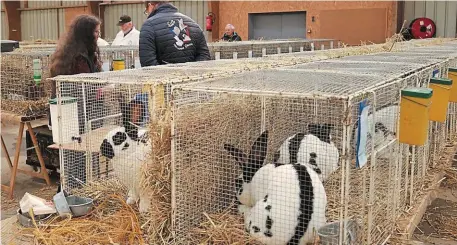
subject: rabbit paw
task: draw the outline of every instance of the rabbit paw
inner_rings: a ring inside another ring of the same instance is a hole
[[[128,198],[126,202],[128,205],[132,205],[136,203],[136,200],[132,197],[128,197]]]
[[[132,205],[136,203],[137,202],[138,202],[139,197],[137,196],[135,192],[130,190],[128,193],[128,198],[126,202],[128,205]]]
[[[148,211],[150,207],[150,203],[148,198],[140,198],[139,203],[139,212],[142,213],[148,212]]]

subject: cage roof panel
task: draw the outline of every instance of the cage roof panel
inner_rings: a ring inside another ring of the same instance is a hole
[[[227,78],[216,79],[182,86],[183,90],[207,90],[215,92],[230,92],[257,93],[291,94],[298,95],[296,94],[310,95],[314,94],[326,96],[348,96],[355,93],[375,85],[387,79],[381,76],[361,74],[352,74],[332,72],[309,71],[293,70],[283,70],[273,69],[269,70],[250,72]]]
[[[335,60],[327,60],[310,63],[301,64],[288,67],[288,69],[311,70],[339,71],[341,72],[356,73],[377,75],[384,76],[389,78],[400,77],[404,75],[417,70],[426,66],[420,64],[414,63],[405,63],[383,62],[357,61],[342,61],[337,59]]]

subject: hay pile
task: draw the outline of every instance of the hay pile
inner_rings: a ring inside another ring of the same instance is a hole
[[[245,231],[243,216],[233,214],[233,206],[219,214],[208,214],[204,213],[206,220],[201,223],[197,228],[193,229],[190,238],[190,244],[196,244],[243,244],[260,245],[261,243],[253,238]]]
[[[45,115],[47,111],[48,105],[47,107],[48,102],[48,98],[43,98],[35,101],[27,100],[12,100],[2,99],[1,104],[1,110],[7,112],[11,112],[18,115],[25,116],[38,116]]]
[[[168,244],[172,241],[171,224],[171,219],[172,211],[171,204],[172,200],[171,191],[171,110],[163,110],[156,113],[157,117],[151,120],[149,127],[149,136],[152,142],[152,151],[147,164],[143,165],[143,169],[140,184],[150,194],[151,206],[149,214],[142,217],[142,228],[147,235],[147,239],[150,244]]]
[[[1,110],[7,112],[23,116],[40,116],[46,114],[48,100],[51,90],[51,83],[45,80],[51,75],[48,68],[49,58],[44,54],[37,55],[19,54],[10,54],[1,56],[2,63],[1,70],[2,79],[1,94],[2,99]],[[36,85],[33,79],[33,70],[32,65],[33,59],[38,57],[42,58],[41,61],[43,68],[42,79],[40,84]]]
[[[21,230],[19,235],[33,235],[35,244],[57,245],[66,244],[81,244],[85,245],[102,244],[145,244],[142,234],[139,221],[135,210],[125,203],[125,188],[118,182],[114,180],[107,180],[96,183],[91,183],[73,193],[81,196],[94,198],[94,208],[91,213],[83,217],[62,219],[58,217],[52,219],[44,225]],[[123,197],[118,193],[124,193]]]

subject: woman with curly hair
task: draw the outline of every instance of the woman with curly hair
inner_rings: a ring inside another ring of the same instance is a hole
[[[81,73],[92,73],[101,71],[100,53],[97,44],[97,40],[100,34],[100,26],[101,22],[97,17],[89,15],[78,15],[73,21],[68,31],[64,37],[62,37],[54,53],[51,58],[51,66],[50,68],[52,77],[59,75],[69,75]]]
[[[89,15],[79,15],[73,20],[67,33],[60,40],[55,52],[51,57],[50,74],[52,78],[59,75],[70,75],[82,73],[93,73],[101,71],[102,63],[100,59],[100,52],[97,43],[100,33],[100,26],[101,22],[97,17]],[[86,83],[60,83],[58,90],[63,98],[68,96],[77,98],[79,131],[80,134],[87,132],[87,126],[93,129],[100,127],[102,123],[98,121],[97,125],[86,125],[86,122],[92,119],[103,117],[103,100],[97,93],[102,84]],[[77,161],[65,161],[73,165],[77,165],[77,171],[68,174],[79,180],[85,181],[85,170],[84,165],[86,156],[82,153],[78,152],[69,152],[65,154],[64,159],[80,159]],[[51,98],[55,98],[57,91],[55,82],[53,81]],[[71,178],[67,180],[71,186],[77,186],[78,182]],[[58,127],[54,127],[53,130],[58,130]],[[62,125],[63,129],[68,125]],[[52,126],[50,120],[48,125]]]

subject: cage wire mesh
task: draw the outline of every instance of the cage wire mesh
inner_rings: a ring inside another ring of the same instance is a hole
[[[351,127],[353,132],[349,142],[352,152],[351,156],[352,163],[347,175],[349,189],[346,195],[348,201],[345,205],[347,214],[355,216],[361,228],[359,244],[381,244],[393,230],[393,222],[396,218],[395,207],[398,203],[397,183],[398,173],[398,144],[396,140],[397,122],[399,118],[399,111],[400,91],[405,85],[405,80],[397,80],[394,82],[388,83],[369,91],[369,93],[354,97],[350,102],[352,123],[356,123]],[[360,107],[361,102],[368,107],[368,136],[365,147],[366,162],[364,166],[362,160],[357,165],[355,152],[357,144],[357,138],[354,130],[357,130],[361,112]]]
[[[311,63],[295,65],[287,68],[289,69],[312,70],[339,71],[338,72],[352,73],[371,74],[376,75],[383,76],[388,79],[397,78],[401,77],[416,71],[424,66],[419,64],[397,63],[376,62],[364,61],[357,61],[353,62],[349,61],[342,61],[335,59],[336,60],[319,61]]]
[[[446,135],[445,135],[447,143],[452,143],[453,139],[457,136],[457,103],[452,103],[451,101],[448,106],[447,116],[446,121]],[[446,71],[445,69],[444,77],[449,78],[449,68],[457,68],[457,57],[453,57],[449,60],[448,65]],[[454,85],[457,81],[453,82]],[[454,47],[453,50],[455,50]]]
[[[110,157],[110,151],[103,153],[103,149],[110,147],[102,145],[105,139],[114,144],[114,138],[110,141],[112,130],[120,130],[119,134],[128,129],[130,124],[125,125],[126,121],[125,116],[133,115],[141,119],[132,119],[132,121],[144,134],[152,115],[156,115],[157,109],[164,109],[169,101],[170,84],[190,82],[209,77],[214,70],[199,68],[173,68],[158,66],[138,69],[54,77],[53,80],[57,82],[59,90],[58,98],[61,100],[58,104],[65,118],[78,118],[78,120],[66,121],[62,119],[57,129],[66,137],[65,142],[60,145],[62,156],[64,181],[63,182],[64,189],[70,192],[75,188],[79,188],[81,184],[111,176],[109,173],[113,168]],[[122,157],[115,157],[115,162],[126,168],[130,156],[123,152]],[[128,142],[138,137],[132,134],[123,140],[131,146],[136,145]],[[127,176],[116,176],[122,178],[132,177],[128,181],[133,181],[134,175],[127,170],[123,171]],[[73,109],[68,111],[64,108],[71,105]],[[135,153],[138,158],[144,155]],[[74,113],[69,116],[65,113]],[[136,149],[137,147],[127,147]],[[135,171],[135,167],[130,167]]]
[[[294,40],[269,40],[261,41],[257,40],[234,42],[223,42],[207,43],[213,59],[234,59],[245,58],[262,57],[266,55],[282,53],[290,53],[307,51],[311,51],[317,44],[319,48],[330,49],[335,47],[337,41],[332,39],[318,39],[314,40],[300,39]]]
[[[163,66],[166,67],[175,68],[175,67],[188,69],[193,68],[200,69],[198,68],[211,69],[216,72],[231,73],[238,73],[247,71],[251,71],[265,69],[277,67],[293,65],[297,63],[293,60],[273,60],[261,58],[253,58],[251,59],[229,60],[216,60],[197,62],[186,63],[176,64],[170,64]]]
[[[28,116],[32,117],[45,115],[47,106],[46,108],[47,99],[50,95],[51,91],[51,85],[45,81],[50,75],[49,70],[51,51],[30,51],[28,52],[18,52],[2,53],[1,58],[1,71],[2,81],[1,88],[2,106],[1,108],[3,112],[7,112],[22,116]]]
[[[223,146],[228,143],[248,154],[253,143],[265,129],[270,130],[266,157],[269,163],[275,158],[275,154],[284,141],[298,132],[310,133],[315,125],[333,125],[330,131],[325,133],[339,152],[339,165],[323,183],[327,201],[326,222],[335,222],[336,226],[328,225],[321,231],[332,244],[354,240],[358,244],[378,244],[383,242],[393,228],[394,219],[410,205],[428,167],[430,144],[412,149],[393,140],[384,145],[377,145],[368,140],[366,147],[367,154],[371,154],[366,167],[360,168],[355,167],[355,141],[352,134],[360,113],[359,102],[364,101],[371,105],[369,113],[374,113],[376,119],[392,121],[399,115],[395,110],[386,108],[398,106],[400,88],[407,86],[428,86],[428,81],[437,68],[441,74],[444,66],[449,65],[443,58],[427,59],[425,63],[414,63],[396,68],[399,74],[404,67],[423,67],[412,75],[396,80],[386,77],[394,68],[390,64],[381,69],[368,65],[376,55],[371,55],[367,61],[360,61],[368,70],[373,69],[373,73],[320,70],[281,69],[268,69],[274,67],[285,67],[282,59],[227,60],[168,65],[164,66],[93,74],[85,74],[55,78],[59,89],[59,114],[62,118],[59,124],[60,141],[66,141],[60,145],[65,189],[70,191],[88,181],[116,176],[125,181],[131,190],[137,188],[138,181],[130,181],[138,175],[138,166],[126,166],[128,162],[140,163],[138,158],[130,162],[130,157],[142,157],[149,148],[146,142],[134,141],[140,131],[144,132],[156,105],[166,105],[168,100],[172,99],[172,145],[171,149],[173,173],[171,187],[173,194],[172,198],[173,230],[177,239],[184,242],[193,241],[192,231],[204,218],[203,213],[219,213],[228,209],[236,215],[235,204],[241,171],[235,160]],[[114,135],[125,135],[120,127],[127,128],[122,119],[126,115],[132,116],[126,121],[136,122],[139,129],[136,136],[130,132],[123,141]],[[270,226],[263,215],[262,221],[254,220],[267,234]],[[168,83],[177,85],[169,99],[171,86],[159,87],[155,85]],[[386,62],[398,63],[398,56],[382,57]],[[276,218],[277,232],[286,234],[279,229],[287,224]],[[130,142],[127,151],[117,154],[115,148],[125,148],[125,142]],[[327,159],[328,150],[319,152],[317,159]],[[338,62],[351,64],[359,61],[327,62],[330,68]],[[310,148],[321,143],[327,147],[332,147],[319,139]],[[392,132],[396,132],[395,123],[387,127]],[[109,147],[110,143],[115,156],[110,159]],[[257,69],[267,69],[241,74],[237,73]],[[127,109],[134,111],[133,115],[126,114]],[[196,81],[183,87],[183,82]],[[322,166],[321,171],[327,171],[326,166]],[[289,61],[286,66],[297,64]],[[109,142],[101,147],[105,139]],[[68,123],[65,118],[73,118]]]
[[[100,54],[103,65],[102,67],[103,71],[113,71],[113,61],[116,60],[122,59],[124,62],[125,69],[129,69],[140,68],[141,66],[139,59],[139,46],[104,46],[99,48],[100,50]]]
[[[306,95],[314,95],[314,101],[321,94],[331,94],[344,97],[366,88],[375,87],[374,97],[364,96],[369,101],[376,101],[377,120],[386,117],[391,122],[389,131],[395,133],[398,114],[399,91],[407,86],[428,86],[428,81],[434,70],[446,63],[436,64],[443,59],[436,59],[435,63],[431,62],[422,64],[422,70],[382,88],[377,88],[377,76],[369,75],[371,82],[363,80],[361,74],[351,79],[349,74],[344,74],[341,80],[346,82],[338,84],[338,78],[328,77],[326,72],[293,71],[278,69],[242,75],[238,77],[199,83],[179,88],[175,91],[174,144],[175,153],[174,164],[176,174],[175,185],[176,191],[174,228],[184,240],[187,229],[198,224],[202,212],[220,212],[229,206],[235,197],[233,191],[236,178],[240,172],[235,163],[221,165],[218,161],[223,161],[227,154],[222,148],[224,142],[229,141],[247,151],[250,145],[263,129],[269,129],[276,137],[269,142],[273,147],[267,155],[271,159],[274,151],[282,141],[295,132],[306,131],[306,125],[316,120],[328,124],[331,117],[323,112],[326,105],[321,105],[320,110],[312,109],[297,112],[288,100],[301,104],[309,104],[317,107],[321,102],[306,101]],[[360,170],[354,170],[350,164],[341,167],[342,174],[336,174],[325,184],[329,206],[333,204],[343,208],[339,210],[327,211],[329,221],[339,220],[344,217],[356,220],[357,240],[374,244],[382,243],[394,229],[394,221],[411,203],[427,169],[428,159],[428,144],[413,149],[397,142],[394,136],[386,146],[375,146],[376,155],[370,156],[370,165]],[[341,107],[332,104],[331,109],[340,124],[332,134],[335,143],[341,151],[343,142],[348,142],[347,155],[351,150],[351,137],[343,137],[344,128],[349,132],[352,125],[344,125]],[[271,110],[271,120],[267,113],[276,103],[269,104],[270,97],[276,97],[278,92],[285,97],[276,99],[285,105],[277,106],[283,117]],[[193,195],[205,189],[211,192],[202,198]],[[204,185],[194,190],[187,188],[195,181]],[[197,165],[201,167],[189,175],[189,167]],[[307,80],[307,84],[296,83],[297,76]],[[347,81],[352,81],[360,86],[353,89]],[[233,109],[235,115],[231,115],[223,107]],[[210,173],[202,177],[195,176],[203,171]],[[347,87],[343,89],[329,89],[337,85]],[[192,104],[187,104],[189,97],[196,97]],[[321,120],[315,115],[327,116],[327,120]],[[206,135],[195,142],[190,140],[202,135]],[[195,115],[209,115],[211,119],[199,117]],[[342,179],[334,181],[333,177],[341,175]],[[286,131],[295,126],[296,130]],[[232,190],[232,194],[228,194],[226,190]],[[343,98],[339,103],[345,105]],[[327,189],[328,185],[337,187]],[[332,76],[341,76],[333,72]],[[308,106],[301,105],[302,110]],[[418,64],[411,66],[417,69]],[[332,81],[331,85],[325,81]]]
[[[347,155],[349,150],[344,144],[349,144],[353,141],[345,136],[352,130],[351,125],[345,125],[348,108],[347,98],[352,94],[375,85],[384,78],[383,77],[358,74],[336,74],[329,72],[288,71],[277,70],[273,71],[254,72],[234,77],[189,85],[176,90],[174,96],[174,140],[174,164],[176,173],[175,186],[175,229],[184,240],[189,228],[196,225],[202,219],[201,212],[220,212],[229,206],[234,199],[235,179],[241,173],[222,147],[228,142],[247,152],[250,145],[263,129],[269,129],[269,140],[268,157],[271,161],[275,151],[289,137],[299,132],[308,133],[309,124],[333,124],[331,138],[340,153],[345,149]],[[343,196],[346,178],[354,179],[346,176],[353,164],[349,163],[337,171],[331,174],[325,182],[328,204],[327,209],[328,221],[340,221],[344,218],[350,218],[354,228],[349,228],[362,241],[368,237],[363,232],[357,231],[357,227],[366,227],[361,224],[367,217],[360,207],[363,188],[347,196]],[[396,170],[395,160],[391,160],[393,166],[386,164],[386,168],[379,172],[378,185],[386,185],[385,191],[391,191],[378,199],[392,200],[393,194],[391,188]],[[194,100],[191,105],[185,102],[191,96],[202,99],[200,104]],[[387,204],[374,210],[378,212],[388,212]],[[350,210],[344,210],[346,200],[351,200]],[[199,183],[203,186],[199,188],[189,188],[194,183]],[[208,192],[204,197],[196,194],[204,190]],[[376,218],[386,218],[386,213],[381,213]],[[359,86],[353,88],[347,81],[351,81]],[[392,89],[399,99],[399,89]],[[385,95],[384,100],[395,98],[390,95]],[[385,178],[386,169],[390,174],[390,178]],[[323,153],[320,158],[331,158]],[[380,239],[380,235],[374,234],[374,239]],[[391,218],[385,225],[392,225]],[[324,93],[327,97],[319,97]],[[371,175],[365,178],[370,180]]]

